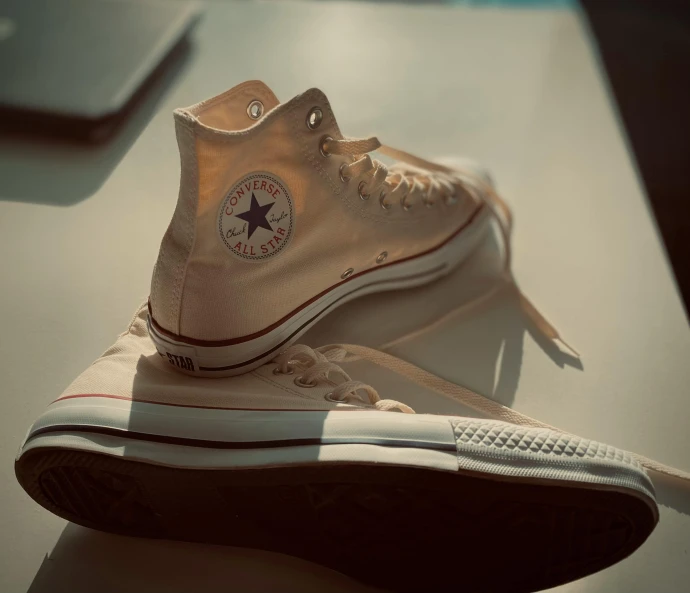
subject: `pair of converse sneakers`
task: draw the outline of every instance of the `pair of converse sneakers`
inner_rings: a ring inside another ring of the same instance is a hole
[[[496,193],[488,175],[469,161],[441,165],[383,146],[375,139],[343,138],[326,97],[315,88],[282,105],[263,83],[252,81],[175,114],[182,172],[178,203],[155,266],[149,302],[140,308],[127,331],[57,399],[31,427],[15,461],[18,480],[32,498],[55,514],[82,525],[122,534],[247,546],[292,554],[332,567],[368,583],[396,591],[531,591],[552,587],[605,568],[635,551],[659,521],[653,486],[635,455],[553,429],[384,353],[357,346],[328,346],[316,349],[293,343],[313,324],[341,304],[364,294],[419,285],[440,277],[467,258],[497,219],[509,250],[510,213]],[[357,360],[363,358],[388,368],[421,387],[457,400],[478,411],[480,418],[416,414],[407,404],[356,379]],[[560,340],[554,328],[522,297],[528,315],[550,339]],[[397,161],[389,166],[369,155],[375,150]],[[508,256],[504,276],[510,281]]]

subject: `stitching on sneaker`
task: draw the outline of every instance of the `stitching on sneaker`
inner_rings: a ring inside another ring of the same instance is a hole
[[[193,162],[192,180],[190,182],[190,186],[185,193],[183,202],[187,204],[182,213],[183,222],[187,225],[185,237],[185,244],[181,247],[186,253],[181,262],[177,263],[173,288],[173,300],[170,304],[170,316],[177,328],[177,332],[181,334],[182,302],[182,291],[186,277],[186,273],[195,244],[196,232],[196,218],[198,205],[199,183],[199,165],[196,147],[197,139],[193,129],[188,129],[194,149],[191,155]],[[189,195],[189,188],[194,195]],[[192,150],[187,146],[185,150]]]

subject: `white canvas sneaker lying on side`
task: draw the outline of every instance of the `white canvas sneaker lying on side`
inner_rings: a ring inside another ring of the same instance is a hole
[[[141,308],[128,331],[66,390],[31,427],[16,460],[16,474],[22,486],[38,503],[63,518],[93,528],[129,535],[197,541],[265,549],[304,557],[390,591],[531,591],[552,587],[605,568],[632,553],[650,534],[659,518],[652,483],[632,455],[603,444],[542,428],[528,428],[486,419],[415,414],[403,403],[381,399],[376,390],[346,376],[342,350],[292,346],[271,362],[241,376],[215,380],[181,376],[157,353],[146,334],[146,307]]]
[[[252,80],[209,100],[174,113],[181,158],[181,184],[177,206],[161,247],[151,284],[149,329],[159,351],[180,371],[203,376],[237,375],[259,366],[295,340],[321,317],[352,298],[374,292],[404,288],[429,282],[448,272],[469,255],[486,231],[490,220],[492,187],[487,174],[468,161],[460,161],[457,170],[380,145],[376,138],[353,140],[343,138],[325,95],[315,88],[282,104],[265,84]],[[398,161],[389,168],[368,154],[375,150]]]

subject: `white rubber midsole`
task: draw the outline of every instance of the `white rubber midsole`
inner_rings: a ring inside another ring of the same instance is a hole
[[[389,412],[352,410],[332,412],[326,411],[265,411],[229,409],[192,408],[95,396],[58,400],[35,422],[28,437],[56,427],[67,427],[71,430],[104,428],[108,430],[210,442],[243,444],[250,448],[252,443],[263,444],[314,440],[322,444],[363,443],[457,451],[455,438],[449,420],[444,416],[395,414]]]
[[[585,487],[608,488],[637,492],[653,502],[654,494],[650,480],[640,468],[614,460],[536,454],[522,450],[501,451],[473,442],[458,442],[453,429],[454,417],[361,410],[313,411],[272,411],[213,409],[140,402],[104,396],[91,395],[63,399],[53,403],[31,428],[17,458],[31,451],[43,448],[59,448],[93,452],[167,466],[212,469],[254,468],[327,463],[383,464],[424,468],[443,471],[466,471],[493,478],[544,481],[554,485],[579,483]]]
[[[409,288],[428,283],[445,275],[467,258],[477,246],[488,230],[491,217],[486,207],[470,225],[445,245],[430,253],[413,259],[377,269],[339,285],[292,316],[282,324],[265,334],[240,343],[224,346],[201,346],[174,339],[162,333],[148,320],[149,333],[159,352],[172,364],[184,372],[205,376],[228,376],[246,372],[261,365],[275,356],[279,347],[286,347],[306,331],[328,312],[356,298],[377,292]]]
[[[424,467],[437,470],[458,471],[458,461],[454,435],[448,419],[441,416],[414,416],[378,411],[267,411],[181,407],[96,396],[88,396],[61,400],[53,403],[31,428],[17,458],[36,448],[54,447],[95,452],[170,466],[215,469],[234,467],[258,467],[323,463],[358,463]],[[147,440],[152,437],[171,437],[175,443]]]

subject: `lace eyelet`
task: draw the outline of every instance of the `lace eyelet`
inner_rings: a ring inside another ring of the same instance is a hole
[[[425,198],[423,201],[424,204],[426,208],[433,208],[435,204],[435,201],[432,201]]]
[[[348,183],[350,179],[350,177],[344,175],[343,172],[344,168],[348,166],[347,163],[342,163],[339,169],[339,174],[340,180],[344,183]]]
[[[322,136],[319,146],[319,150],[322,156],[326,157],[330,157],[331,155],[325,148],[325,144],[329,141],[333,141],[333,138],[329,136],[324,136],[323,138]]]
[[[408,195],[405,195],[401,200],[401,205],[404,211],[409,211],[411,210],[413,206],[407,201]]]
[[[325,400],[335,403],[341,403],[345,402],[345,398],[338,398],[334,396],[333,392],[328,392],[324,397]]]
[[[454,193],[444,197],[444,203],[448,206],[453,205],[457,203],[458,199],[455,193]]]
[[[341,279],[346,279],[350,277],[354,272],[354,269],[352,268],[348,268],[346,271],[341,274]]]
[[[272,370],[274,371],[272,371],[274,375],[290,375],[294,374],[294,369],[290,367],[288,367],[288,371],[283,372],[278,365],[277,367]]]
[[[360,199],[364,200],[368,200],[370,196],[370,194],[366,193],[363,192],[363,189],[366,185],[366,181],[361,181],[358,187],[358,192]]]
[[[387,211],[391,209],[392,208],[392,204],[388,203],[385,202],[386,193],[382,191],[379,197],[379,202],[381,206],[381,208]]]
[[[316,386],[316,382],[312,383],[308,383],[304,381],[303,382],[303,378],[300,374],[299,376],[295,377],[294,381],[295,385],[296,385],[303,388],[312,388]]]
[[[318,107],[314,107],[308,112],[306,120],[306,124],[309,129],[313,130],[317,129],[320,125],[323,119],[323,114],[322,110]]]
[[[383,251],[377,256],[376,260],[375,260],[377,264],[381,264],[382,263],[387,259],[388,255],[389,254],[385,251]]]
[[[250,118],[254,120],[260,119],[264,112],[264,106],[262,102],[258,100],[252,100],[247,107],[247,113]]]

